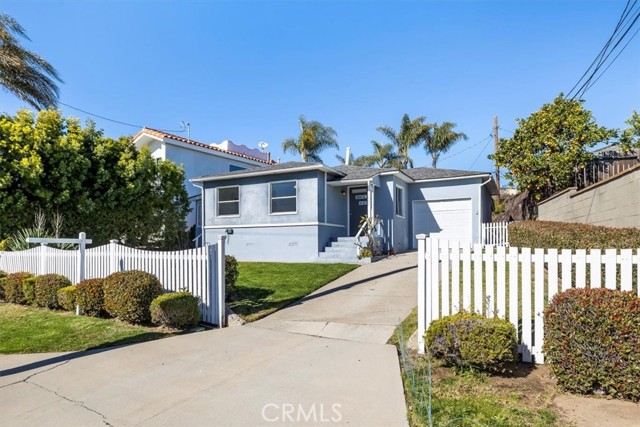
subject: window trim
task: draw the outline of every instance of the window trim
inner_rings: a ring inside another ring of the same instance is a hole
[[[236,217],[240,217],[240,185],[231,185],[233,186],[216,187],[216,192],[215,196],[216,204],[216,217],[225,218]],[[220,201],[219,190],[224,189],[228,189],[231,188],[238,188],[238,200]],[[220,203],[238,203],[238,214],[221,215],[219,209]]]
[[[269,196],[268,200],[269,208],[269,215],[294,215],[298,213],[298,188],[299,180],[295,179],[276,181],[269,182]],[[294,182],[295,196],[291,196],[277,197],[274,199],[290,199],[295,197],[296,207],[295,211],[277,212],[272,212],[272,202],[273,198],[272,193],[272,188],[273,184],[286,183],[290,182]]]
[[[395,194],[394,192],[395,207],[394,205],[395,216],[402,218],[405,218],[405,194],[406,190],[403,186],[395,185]],[[402,190],[401,191],[401,196],[399,201],[398,199],[398,189]],[[400,213],[398,213],[398,207],[400,207]]]

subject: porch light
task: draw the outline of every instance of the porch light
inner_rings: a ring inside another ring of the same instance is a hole
[[[341,191],[341,195],[344,196],[346,196],[346,192],[343,188]]]

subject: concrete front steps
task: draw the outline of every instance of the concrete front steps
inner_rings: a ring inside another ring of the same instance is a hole
[[[324,251],[319,253],[318,261],[325,263],[366,263],[371,262],[370,258],[358,259],[357,256],[357,246],[355,245],[356,239],[353,237],[339,237],[337,241],[333,241],[325,247]],[[366,238],[360,237],[361,246],[362,245],[366,244]]]

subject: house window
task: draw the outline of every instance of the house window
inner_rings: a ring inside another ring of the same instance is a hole
[[[272,214],[283,213],[296,213],[297,209],[297,188],[296,181],[288,181],[284,182],[270,183],[270,200],[271,212]]]
[[[239,215],[239,189],[238,185],[233,187],[226,187],[217,189],[217,216],[230,216]]]
[[[232,165],[229,165],[229,170],[230,172],[237,171],[245,170],[248,168],[234,165],[230,164]]]
[[[395,190],[395,213],[397,216],[404,217],[404,189],[401,187],[396,187]]]

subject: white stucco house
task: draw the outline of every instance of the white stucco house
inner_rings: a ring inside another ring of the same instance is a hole
[[[195,227],[196,245],[202,245],[202,234],[201,223],[202,213],[201,190],[188,182],[193,178],[213,173],[223,173],[264,166],[272,164],[269,153],[247,147],[243,145],[237,145],[230,141],[225,141],[219,144],[206,144],[162,131],[145,127],[133,137],[133,143],[137,149],[148,147],[153,158],[160,160],[168,160],[182,167],[185,173],[185,187],[189,195],[192,210],[186,219],[188,228]]]

